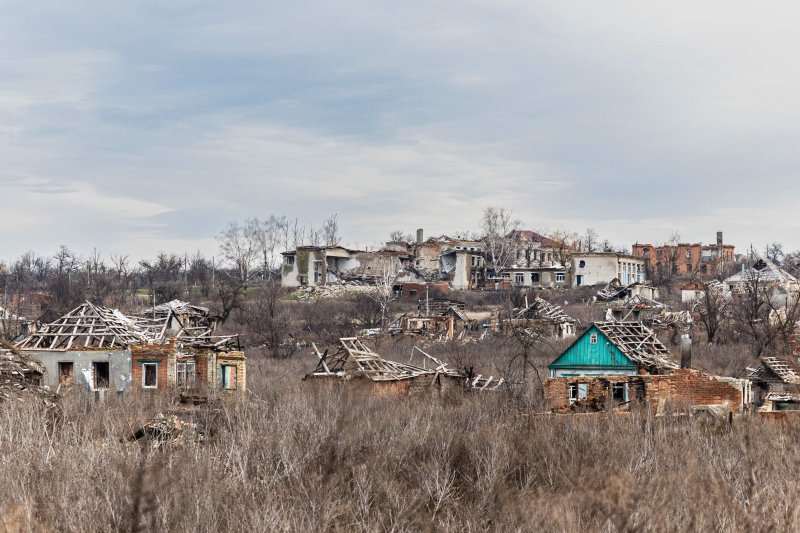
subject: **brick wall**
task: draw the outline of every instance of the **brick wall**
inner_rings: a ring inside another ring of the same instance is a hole
[[[724,405],[734,412],[740,412],[742,400],[742,393],[735,380],[725,380],[691,369],[677,369],[672,374],[661,376],[649,376],[643,377],[646,385],[646,398],[655,404],[661,403],[680,408],[683,407],[713,405]]]
[[[615,382],[628,382],[628,398],[630,403],[648,402],[657,413],[667,408],[681,410],[696,406],[725,406],[733,412],[740,412],[742,401],[741,381],[730,378],[719,378],[691,369],[677,369],[672,374],[658,375],[557,378],[548,378],[544,384],[545,410],[552,412],[562,412],[570,410],[604,410],[609,408],[611,384]],[[573,405],[569,405],[568,390],[569,383],[587,383],[587,398]]]
[[[134,345],[130,346],[131,352],[131,368],[132,388],[135,390],[145,391],[156,390],[163,391],[169,389],[170,381],[168,375],[171,360],[174,360],[175,350],[174,339],[172,339],[166,344],[140,345]],[[157,373],[157,389],[143,389],[143,362],[154,362],[158,364]]]

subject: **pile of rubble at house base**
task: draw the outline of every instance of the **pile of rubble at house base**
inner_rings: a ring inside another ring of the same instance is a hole
[[[304,377],[304,381],[328,381],[333,380],[372,387],[370,391],[378,395],[389,394],[411,396],[431,390],[439,391],[456,390],[497,391],[505,385],[505,379],[466,372],[456,369],[416,347],[413,350],[421,356],[421,363],[417,364],[396,362],[384,358],[372,350],[356,337],[341,338],[337,347],[320,352],[316,345],[312,345],[319,361],[314,371]]]
[[[8,348],[0,346],[0,402],[12,400],[24,401],[28,398],[34,398],[47,401],[51,395],[50,391],[42,385],[45,369],[35,361]]]

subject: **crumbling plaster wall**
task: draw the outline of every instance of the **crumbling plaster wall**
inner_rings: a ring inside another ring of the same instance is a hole
[[[35,360],[39,361],[45,368],[44,384],[54,388],[59,385],[59,362],[73,362],[73,383],[91,388],[94,384],[89,380],[93,374],[93,362],[109,362],[109,390],[123,391],[129,388],[131,383],[131,352],[128,348],[123,350],[90,350],[46,351],[24,350],[25,354]]]

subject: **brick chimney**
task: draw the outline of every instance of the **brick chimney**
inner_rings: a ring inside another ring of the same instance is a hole
[[[419,245],[423,243],[424,235],[423,228],[418,228],[416,234],[416,244]]]

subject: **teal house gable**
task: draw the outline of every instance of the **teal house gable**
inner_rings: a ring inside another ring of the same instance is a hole
[[[585,332],[553,362],[548,367],[550,377],[563,377],[583,375],[589,376],[606,375],[637,375],[639,365],[623,353],[594,323],[589,329]]]

